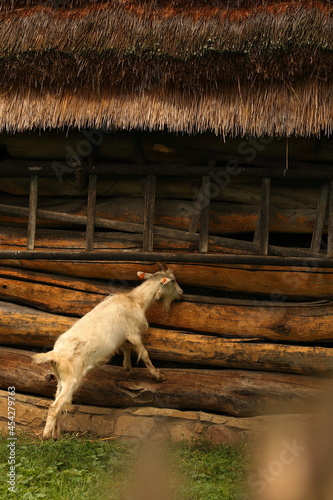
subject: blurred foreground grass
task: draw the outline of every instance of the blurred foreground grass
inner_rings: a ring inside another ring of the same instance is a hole
[[[138,447],[136,443],[117,440],[101,440],[94,438],[67,435],[57,442],[50,441],[45,442],[25,436],[18,436],[16,444],[16,493],[8,491],[7,475],[9,471],[8,458],[9,452],[7,436],[1,435],[0,440],[0,464],[1,472],[0,499],[15,498],[21,500],[45,499],[50,500],[77,500],[81,499],[102,500],[131,500],[126,488],[132,479],[133,463],[135,466]],[[171,483],[177,493],[170,498],[174,500],[234,500],[241,498],[242,482],[245,467],[244,450],[233,446],[212,445],[207,442],[167,444],[167,454],[172,466],[167,473]],[[139,499],[139,493],[133,495]]]

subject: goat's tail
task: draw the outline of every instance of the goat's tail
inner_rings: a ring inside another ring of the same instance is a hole
[[[35,364],[43,364],[49,362],[54,361],[54,352],[52,349],[51,351],[44,353],[38,353],[33,355],[32,358],[32,363]]]

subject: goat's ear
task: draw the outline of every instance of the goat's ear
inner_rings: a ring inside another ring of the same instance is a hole
[[[151,273],[147,273],[139,271],[140,272],[137,272],[138,277],[143,280],[146,279],[150,278],[152,275]]]
[[[170,282],[172,280],[168,279],[170,278],[164,277],[161,279],[161,283],[164,285]]]

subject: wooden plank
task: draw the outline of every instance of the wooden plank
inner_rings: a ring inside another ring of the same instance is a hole
[[[143,252],[152,252],[154,245],[154,231],[155,209],[156,185],[156,175],[148,175],[145,180],[144,195],[144,212],[143,217],[144,221],[143,228]]]
[[[251,371],[231,370],[163,369],[166,379],[163,383],[159,383],[148,377],[146,369],[134,369],[134,376],[129,378],[122,367],[104,366],[91,371],[85,378],[82,386],[73,398],[74,403],[82,403],[112,407],[149,406],[211,411],[240,417],[253,416],[258,414],[279,412],[282,408],[287,409],[289,413],[293,411],[300,412],[329,395],[329,383],[320,378],[308,376]],[[21,392],[54,397],[56,383],[48,378],[51,368],[47,365],[32,365],[31,360],[32,352],[1,347],[0,352],[0,388],[6,389],[10,386],[15,386],[17,392]]]
[[[30,193],[29,200],[28,219],[28,223],[27,246],[27,250],[32,250],[34,249],[36,233],[37,209],[38,201],[38,175],[32,175],[30,181]]]
[[[326,215],[329,198],[329,184],[324,182],[321,188],[319,197],[318,202],[316,220],[312,238],[310,250],[317,253],[320,251],[324,226]]]
[[[260,217],[259,221],[260,231],[259,229],[260,243],[260,254],[266,256],[268,255],[269,226],[270,206],[270,192],[271,182],[270,178],[262,178],[262,195],[259,216]]]
[[[86,251],[92,251],[94,248],[94,239],[95,225],[96,203],[96,191],[97,175],[90,175],[89,178],[88,194],[87,209],[87,213],[86,236]]]
[[[329,209],[328,228],[327,257],[332,258],[333,256],[333,181],[330,181],[329,194]]]

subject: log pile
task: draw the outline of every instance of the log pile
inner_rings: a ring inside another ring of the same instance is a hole
[[[314,404],[327,394],[324,379],[316,377],[329,376],[333,371],[333,353],[330,347],[332,341],[331,322],[333,303],[326,301],[307,303],[287,303],[185,295],[184,300],[175,302],[168,316],[164,317],[158,303],[150,310],[148,318],[151,326],[142,336],[152,359],[163,364],[175,364],[181,368],[162,368],[168,379],[160,385],[150,379],[145,369],[137,368],[133,377],[128,378],[122,368],[110,365],[97,369],[89,374],[82,388],[75,397],[74,402],[114,407],[151,406],[213,412],[241,417],[253,416],[288,408],[288,412],[305,411],[306,405]],[[99,280],[77,279],[46,273],[2,267],[0,271],[1,280],[0,293],[0,361],[1,365],[0,388],[4,389],[13,384],[20,393],[51,397],[55,390],[55,381],[49,378],[50,367],[31,365],[31,349],[38,351],[52,347],[56,338],[109,293],[122,293],[130,288]]]

